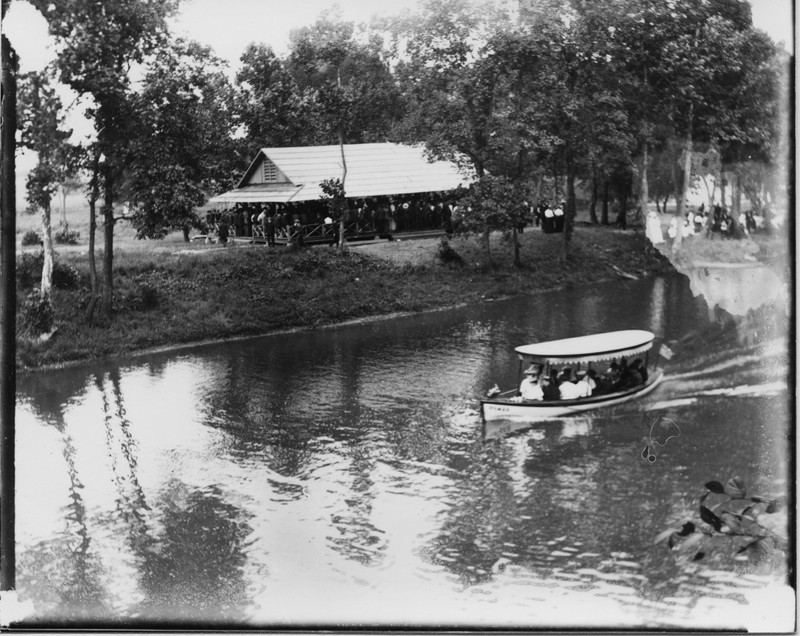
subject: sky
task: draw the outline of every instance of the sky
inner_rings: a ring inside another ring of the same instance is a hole
[[[321,12],[336,5],[341,9],[344,18],[358,22],[368,20],[374,15],[389,15],[416,7],[418,0],[289,0],[183,0],[179,13],[172,21],[171,26],[175,33],[198,41],[211,47],[217,55],[227,61],[235,72],[241,54],[250,42],[268,43],[279,56],[287,53],[290,30],[314,23]],[[19,55],[21,72],[40,70],[55,57],[55,48],[48,34],[44,18],[25,0],[12,0],[9,11],[1,26]],[[786,50],[794,50],[792,0],[752,0],[754,26],[767,32],[777,42],[783,41]],[[75,131],[72,141],[78,141],[92,130],[84,120],[77,119],[69,122]],[[65,105],[76,105],[75,111],[82,113],[81,103],[65,88],[61,98]],[[21,156],[17,165],[22,171],[29,169],[30,157]]]
[[[183,0],[179,14],[171,23],[175,33],[189,37],[212,47],[218,55],[236,67],[240,55],[250,42],[261,42],[270,44],[279,56],[287,52],[290,30],[313,23],[322,11],[336,4],[340,7],[345,18],[357,21],[367,21],[373,14],[387,15],[415,7],[418,0],[296,0],[289,2],[280,0]],[[9,37],[20,56],[22,72],[41,68],[56,55],[43,18],[26,0],[12,0],[7,18],[3,24],[3,30]],[[751,0],[755,26],[768,32],[775,41],[783,41],[787,50],[793,49],[793,31],[792,0]]]

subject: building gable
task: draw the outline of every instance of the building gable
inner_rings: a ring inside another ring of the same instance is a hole
[[[240,182],[238,187],[250,185],[284,183],[291,183],[284,173],[278,168],[274,162],[270,160],[262,150],[258,155],[249,168]]]

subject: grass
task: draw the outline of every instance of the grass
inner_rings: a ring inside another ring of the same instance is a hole
[[[635,222],[628,231],[587,224],[588,212],[580,213],[567,264],[560,264],[561,238],[529,227],[521,236],[522,267],[513,267],[511,246],[498,235],[492,236],[490,261],[474,237],[453,238],[449,243],[459,258],[444,264],[437,256],[439,239],[353,244],[343,255],[329,247],[318,247],[298,252],[262,246],[223,247],[184,242],[180,233],[173,233],[162,241],[138,241],[128,223],[119,223],[115,230],[115,314],[111,322],[89,327],[83,318],[89,298],[87,250],[88,214],[84,206],[67,202],[67,219],[71,228],[82,232],[78,245],[57,246],[59,264],[73,268],[77,285],[53,291],[57,333],[51,340],[41,343],[26,337],[22,315],[18,320],[18,367],[34,368],[105,356],[116,356],[151,348],[216,339],[262,334],[289,328],[313,328],[352,319],[403,312],[413,312],[580,285],[627,276],[641,276],[673,269],[669,258],[680,268],[702,261],[735,262],[755,258],[788,273],[789,242],[758,235],[747,241],[711,241],[697,237],[685,243],[680,253],[653,249]],[[19,247],[18,265],[27,259],[27,271],[18,272],[20,304],[36,287],[38,274],[30,269],[31,256],[39,252],[40,247]],[[39,229],[40,215],[19,215],[17,227],[18,241],[29,229]],[[98,227],[98,268],[102,263],[102,230]],[[53,213],[55,226],[61,214]]]
[[[492,241],[492,262],[488,262],[475,238],[453,238],[451,245],[464,261],[464,266],[442,264],[437,258],[438,239],[353,246],[342,254],[327,246],[295,252],[283,248],[194,246],[183,250],[183,244],[156,244],[156,249],[122,248],[115,252],[115,314],[111,322],[88,326],[83,318],[89,297],[88,263],[83,249],[59,250],[58,262],[77,270],[77,286],[53,290],[57,335],[42,343],[22,337],[18,339],[18,363],[21,368],[34,368],[84,359],[124,354],[155,347],[265,333],[288,328],[309,328],[378,315],[419,311],[611,279],[621,275],[612,265],[634,276],[671,269],[669,263],[649,246],[640,233],[603,228],[578,228],[567,266],[559,265],[561,236],[529,230],[522,235],[523,266],[518,269],[511,264],[511,247],[496,235]],[[20,290],[20,300],[35,289],[36,275],[26,276]]]

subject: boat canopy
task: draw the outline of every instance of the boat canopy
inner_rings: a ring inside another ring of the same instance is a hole
[[[516,347],[515,351],[523,358],[531,358],[538,361],[554,364],[579,363],[606,361],[645,353],[652,348],[655,334],[644,330],[623,330],[530,344]]]

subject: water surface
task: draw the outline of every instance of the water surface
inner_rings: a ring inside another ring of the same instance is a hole
[[[653,540],[659,532],[692,516],[706,480],[740,476],[752,491],[787,494],[789,422],[788,367],[780,323],[764,325],[756,312],[741,320],[694,297],[685,277],[677,276],[602,285],[360,325],[240,341],[20,377],[18,399],[17,527],[19,595],[35,605],[34,621],[107,622],[121,620],[264,626],[325,625],[556,627],[740,627],[752,619],[765,596],[786,606],[785,564],[756,567],[726,548],[710,550],[707,559],[688,565]],[[617,408],[522,428],[482,425],[476,400],[491,384],[513,385],[518,370],[512,347],[523,343],[626,328],[644,328],[679,344],[665,382],[650,396]],[[655,462],[641,457],[655,419],[673,420],[680,434],[654,449]]]

